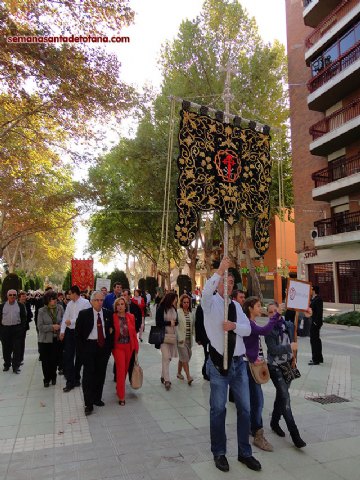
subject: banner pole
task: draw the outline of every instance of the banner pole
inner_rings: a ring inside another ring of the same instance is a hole
[[[226,68],[224,69],[226,73],[225,81],[223,98],[225,106],[224,114],[224,119],[227,124],[229,122],[230,110],[230,103],[233,98],[230,88],[230,76],[231,72],[230,55],[229,51],[229,57]],[[227,322],[228,320],[228,308],[229,304],[228,287],[228,269],[226,269],[224,273],[224,321]],[[228,370],[228,332],[224,330],[224,345],[223,366],[224,370]],[[229,242],[229,227],[228,223],[224,220],[224,257],[228,257],[229,250],[228,246]]]

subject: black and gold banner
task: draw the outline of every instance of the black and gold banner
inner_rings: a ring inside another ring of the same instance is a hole
[[[263,256],[269,247],[269,218],[270,212],[269,191],[271,180],[270,138],[268,134],[258,132],[251,128],[246,128],[222,122],[208,116],[184,110],[180,110],[181,119],[179,135],[180,153],[178,160],[179,175],[176,205],[178,212],[178,221],[175,228],[175,236],[182,246],[187,246],[195,239],[199,226],[199,211],[218,210],[223,220],[232,225],[239,220],[240,215],[255,221],[252,236],[255,249],[258,255]]]

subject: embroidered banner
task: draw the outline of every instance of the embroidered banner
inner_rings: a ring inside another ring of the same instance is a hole
[[[182,246],[188,246],[195,239],[199,226],[199,211],[218,210],[223,220],[232,225],[239,220],[240,215],[255,221],[252,236],[254,247],[258,255],[263,256],[269,247],[270,196],[269,191],[271,180],[270,135],[258,132],[251,128],[243,128],[239,126],[221,122],[208,116],[184,110],[180,110],[181,119],[179,135],[180,153],[178,160],[179,175],[176,204],[178,213],[178,221],[175,227],[175,236]]]
[[[93,290],[94,286],[93,259],[87,260],[82,260],[72,259],[71,262],[72,271],[71,274],[72,281],[72,285],[77,285],[81,291]]]

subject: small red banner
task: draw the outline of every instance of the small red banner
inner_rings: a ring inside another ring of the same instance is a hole
[[[72,259],[71,261],[72,271],[71,276],[72,274],[72,285],[77,285],[81,291],[93,290],[94,286],[93,259],[87,260],[82,260]]]

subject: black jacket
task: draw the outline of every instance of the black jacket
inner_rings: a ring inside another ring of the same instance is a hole
[[[20,308],[20,314],[21,326],[25,329],[26,329],[27,323],[27,316],[26,309],[25,305],[21,304],[22,303],[17,302]],[[2,318],[3,310],[5,303],[1,304],[0,305],[0,325],[2,325]]]
[[[77,352],[81,355],[86,349],[86,343],[89,336],[94,326],[94,320],[93,307],[87,309],[81,310],[78,315],[75,326],[75,331]],[[102,309],[105,327],[105,337],[104,353],[110,355],[111,351],[114,346],[114,337],[113,314],[110,310]]]
[[[313,325],[319,328],[322,326],[323,322],[323,302],[322,298],[318,295],[315,295],[312,299],[310,303],[310,306],[312,310],[312,325]]]
[[[196,309],[195,318],[195,340],[196,342],[202,344],[200,345],[206,346],[209,342],[204,325],[204,316],[202,308],[200,304]]]

